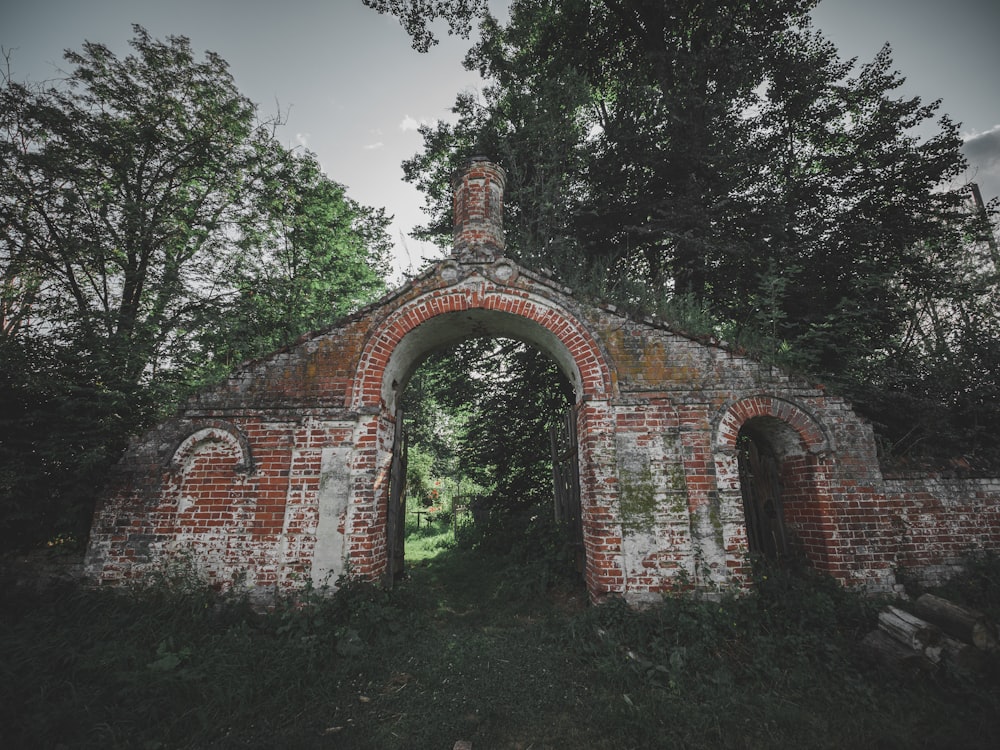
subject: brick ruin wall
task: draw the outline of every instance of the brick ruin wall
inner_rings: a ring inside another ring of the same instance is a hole
[[[1000,479],[951,477],[934,474],[929,475],[909,474],[889,476],[885,479],[886,504],[896,542],[896,559],[901,578],[910,578],[924,585],[932,585],[944,582],[972,556],[987,551],[1000,551]]]
[[[261,593],[335,581],[342,574],[378,579],[385,569],[386,495],[398,381],[410,364],[395,372],[403,351],[411,364],[432,348],[465,335],[461,315],[470,316],[469,332],[521,336],[561,363],[576,387],[587,584],[595,600],[615,593],[637,601],[680,588],[709,589],[745,585],[750,574],[735,442],[741,426],[753,420],[767,428],[780,448],[786,522],[795,547],[818,568],[844,581],[883,591],[895,585],[900,569],[924,579],[940,579],[974,549],[1000,549],[1000,480],[965,481],[881,476],[871,429],[841,400],[717,345],[687,338],[651,321],[639,321],[578,302],[546,280],[502,260],[485,263],[444,262],[388,298],[339,325],[239,371],[222,384],[197,395],[179,414],[135,441],[113,477],[94,523],[86,569],[96,581],[117,582],[140,576],[164,561],[187,557],[218,585],[244,584]],[[419,339],[438,319],[447,323]]]

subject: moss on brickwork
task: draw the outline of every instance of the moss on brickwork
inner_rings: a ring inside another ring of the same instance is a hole
[[[679,462],[671,466],[668,471],[668,485],[671,491],[672,498],[670,502],[670,508],[671,512],[677,515],[687,514],[689,506],[689,500],[687,492],[685,473],[683,467]]]
[[[676,435],[668,432],[662,435],[662,444],[665,457],[674,457],[667,469],[665,486],[670,496],[668,501],[670,512],[676,515],[683,515],[688,512],[689,504],[686,475],[682,462],[677,458],[678,452],[678,440]]]
[[[723,525],[721,515],[720,502],[717,493],[712,493],[709,505],[709,520],[712,527],[716,542],[721,549],[724,545],[724,540]]]
[[[637,471],[622,468],[619,479],[621,516],[623,529],[635,531],[653,531],[655,526],[655,513],[657,504],[656,495],[657,487],[650,468],[647,464]]]

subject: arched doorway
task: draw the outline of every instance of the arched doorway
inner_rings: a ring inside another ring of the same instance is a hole
[[[394,372],[395,417],[386,524],[388,565],[382,581],[390,586],[405,574],[407,520],[413,512],[421,513],[420,486],[412,472],[407,474],[408,459],[406,449],[421,449],[420,432],[427,427],[419,399],[431,396],[421,387],[427,370],[447,361],[446,388],[452,389],[444,399],[454,407],[467,407],[474,423],[458,430],[462,445],[452,445],[455,459],[447,470],[438,474],[430,518],[443,508],[456,512],[455,488],[464,486],[466,494],[457,503],[461,508],[454,527],[479,538],[477,546],[495,553],[512,539],[538,538],[540,528],[556,518],[566,526],[567,541],[582,578],[585,562],[582,535],[576,419],[577,390],[569,379],[577,375],[571,367],[569,375],[553,355],[552,344],[536,343],[545,335],[532,329],[535,325],[518,317],[476,312],[465,316],[441,315],[426,322],[401,343],[400,368]],[[523,370],[516,383],[510,381],[509,367]],[[556,445],[551,444],[550,426],[556,426]],[[543,408],[537,400],[549,400]]]
[[[726,543],[737,555],[730,563],[740,577],[747,581],[749,574],[748,559],[758,558],[783,563],[799,558],[819,570],[833,572],[831,557],[836,519],[832,515],[830,489],[830,466],[826,457],[832,451],[830,439],[813,416],[792,402],[769,395],[757,395],[734,402],[721,413],[716,432],[716,471],[721,478],[720,501],[744,522]]]
[[[621,580],[620,549],[610,547],[605,540],[618,535],[606,532],[607,513],[595,518],[589,514],[596,487],[614,475],[613,456],[598,455],[598,443],[609,438],[596,429],[605,413],[614,382],[605,356],[592,334],[568,311],[555,307],[548,299],[506,289],[496,281],[513,281],[503,260],[498,269],[460,279],[447,278],[453,286],[409,301],[381,322],[366,342],[349,400],[363,417],[354,463],[355,473],[363,479],[355,484],[353,505],[355,522],[350,532],[354,538],[349,550],[349,565],[368,574],[384,577],[388,558],[388,517],[392,454],[399,428],[397,417],[400,397],[419,364],[432,353],[470,338],[508,338],[526,343],[554,361],[572,389],[579,448],[577,462],[581,470],[581,530],[586,551],[585,574],[591,596],[600,597]],[[454,268],[444,264],[438,273],[449,276]]]
[[[403,552],[406,564],[404,578],[420,577],[426,568],[440,570],[456,559],[475,566],[488,557],[496,568],[515,563],[555,574],[561,584],[572,581],[571,561],[576,548],[569,536],[571,528],[579,538],[582,530],[559,517],[554,505],[554,462],[549,427],[564,424],[574,402],[573,390],[553,360],[537,348],[507,337],[474,337],[423,358],[401,394],[396,421],[398,432],[402,410],[410,470],[405,477],[405,501],[398,501],[401,478],[394,469],[390,481],[388,528],[406,528],[404,545],[391,553]],[[396,555],[395,580],[404,572]],[[576,477],[576,453],[574,449],[572,470]],[[394,452],[393,467],[401,465]]]
[[[742,425],[737,441],[737,455],[748,548],[751,555],[773,562],[783,562],[788,556],[788,543],[782,495],[783,491],[781,460],[768,434],[780,430],[780,426],[768,423],[765,419],[759,418]]]

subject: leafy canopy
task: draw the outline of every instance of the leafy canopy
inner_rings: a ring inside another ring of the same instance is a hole
[[[224,374],[243,358],[260,355],[334,319],[382,292],[388,240],[385,212],[361,206],[348,198],[343,187],[322,174],[313,155],[287,151],[274,137],[275,121],[260,121],[256,106],[239,92],[224,60],[211,52],[198,59],[185,36],[157,40],[136,25],[130,54],[118,58],[106,45],[90,42],[66,54],[70,73],[46,84],[19,83],[5,73],[0,81],[0,464],[0,535],[36,535],[62,521],[83,526],[94,485],[132,433],[175,404],[190,387]]]
[[[911,427],[883,405],[900,389],[939,417],[939,406],[959,410],[943,422],[937,418],[916,427],[925,438],[935,431],[959,440],[961,451],[995,450],[1000,413],[995,377],[973,379],[960,373],[963,357],[972,368],[995,361],[1000,344],[995,306],[986,302],[985,290],[996,290],[996,268],[985,248],[982,217],[969,210],[958,126],[933,103],[903,95],[888,45],[867,63],[841,59],[835,47],[809,24],[815,0],[771,0],[755,3],[726,0],[513,0],[506,24],[484,13],[466,63],[488,81],[480,95],[459,94],[454,105],[455,120],[423,127],[424,149],[404,164],[405,175],[426,193],[429,221],[420,234],[446,243],[451,223],[447,176],[469,152],[490,153],[507,169],[507,253],[529,267],[546,268],[578,292],[615,302],[627,310],[660,313],[683,328],[696,328],[830,384],[862,406],[896,444]],[[460,11],[454,3],[435,5],[436,18]]]

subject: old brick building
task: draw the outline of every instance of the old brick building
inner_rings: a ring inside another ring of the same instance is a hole
[[[973,549],[1000,549],[1000,480],[884,476],[879,466],[872,430],[842,399],[714,343],[690,339],[653,320],[638,320],[576,300],[571,291],[504,258],[502,233],[503,171],[477,158],[456,181],[454,253],[377,303],[264,359],[247,364],[222,383],[198,394],[178,414],[134,441],[112,478],[96,513],[86,563],[88,574],[102,583],[124,581],[182,553],[223,586],[237,578],[264,595],[277,589],[335,582],[341,574],[377,579],[386,573],[390,471],[399,396],[416,367],[429,352],[478,335],[520,339],[555,360],[573,387],[585,576],[592,599],[620,594],[635,602],[684,585],[705,589],[743,585],[748,573],[748,548],[767,554],[790,549],[842,581],[884,591],[895,585],[899,569],[928,580],[948,573]]]

